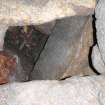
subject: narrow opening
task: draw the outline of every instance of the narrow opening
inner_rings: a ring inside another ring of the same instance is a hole
[[[92,22],[93,34],[93,45],[90,47],[88,59],[89,59],[89,64],[93,71],[98,75],[100,75],[100,74],[94,67],[92,63],[92,61],[91,56],[93,47],[97,44],[96,29],[96,23],[95,25],[96,20],[95,15],[92,16],[93,20]]]

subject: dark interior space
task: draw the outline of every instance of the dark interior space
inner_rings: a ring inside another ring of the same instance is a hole
[[[22,27],[16,26],[18,27],[10,27],[7,31],[5,39],[4,49],[7,51],[11,52],[13,54],[18,56],[20,60],[20,63],[22,67],[26,73],[26,75],[29,75],[32,70],[33,70],[34,66],[38,59],[40,55],[49,36],[42,33],[37,30],[36,30],[34,26],[30,26]]]

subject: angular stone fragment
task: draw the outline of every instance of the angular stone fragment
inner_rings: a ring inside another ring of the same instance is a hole
[[[89,57],[88,59],[90,47],[92,46],[93,42],[93,37],[92,39],[93,35],[92,23],[92,19],[90,16],[89,18],[86,22],[82,30],[82,31],[79,42],[75,42],[77,43],[76,52],[72,54],[74,55],[69,65],[64,73],[61,78],[66,78],[64,77],[72,76],[77,74],[84,75],[92,75],[93,73],[92,69],[89,67]]]
[[[88,74],[89,71],[88,60],[89,47],[91,46],[92,36],[91,18],[89,21],[91,22],[88,22],[88,18],[90,17],[71,17],[73,18],[68,18],[58,21],[46,45],[44,50],[41,55],[38,61],[35,66],[34,70],[32,73],[31,78],[34,79],[59,79],[63,77],[70,76],[83,73],[84,72]],[[84,31],[82,33],[82,30],[85,25]],[[63,73],[68,72],[65,74]],[[89,29],[88,30],[88,31],[85,30]],[[86,71],[84,70],[85,68],[86,70]],[[77,56],[77,60],[76,58]]]
[[[10,77],[13,71],[14,73],[16,66],[16,58],[12,56],[6,52],[5,51],[1,51],[0,54],[0,85],[5,83],[10,82]]]
[[[5,83],[17,81],[19,82],[22,81],[20,82],[25,81],[27,80],[27,76],[24,71],[20,63],[20,59],[15,55],[12,53],[8,51],[0,51],[0,85]]]
[[[34,81],[23,83],[13,83],[5,85],[0,86],[0,105],[105,105],[105,76],[101,76],[103,75],[99,76],[83,77],[74,77],[67,79],[63,81],[49,81],[51,80],[45,81]]]
[[[47,22],[53,21],[53,20],[62,18],[70,16],[79,15],[88,15],[93,14],[93,12],[95,7],[96,1],[94,0],[42,0],[44,1],[40,0],[0,0],[0,22],[1,24],[16,25],[22,25],[39,24],[37,25]]]

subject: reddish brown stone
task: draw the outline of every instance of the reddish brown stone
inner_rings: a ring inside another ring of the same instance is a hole
[[[0,84],[3,84],[9,82],[9,76],[11,72],[15,69],[16,65],[16,58],[15,58],[6,52],[5,51],[1,51],[0,54]]]

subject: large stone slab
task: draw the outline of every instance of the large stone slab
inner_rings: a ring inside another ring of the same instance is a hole
[[[92,34],[91,19],[88,18],[90,17],[71,17],[73,18],[68,18],[61,20],[58,21],[53,32],[48,40],[44,50],[40,56],[39,60],[38,61],[35,66],[33,73],[32,71],[31,79],[58,79],[63,78],[67,76],[73,76],[71,75],[82,74],[84,71],[88,76],[88,58],[89,48],[91,45],[92,38]],[[90,28],[87,32],[85,31],[89,28]],[[84,69],[86,69],[86,72],[85,71]],[[87,22],[90,21],[89,23]],[[84,31],[83,29],[84,27]]]
[[[63,81],[42,81],[35,81],[23,83],[13,83],[0,86],[0,105],[105,105],[105,76],[101,76],[81,77],[74,77],[67,79]]]
[[[0,0],[0,23],[2,24],[15,25],[19,25],[36,24],[43,24],[43,23],[51,21],[57,19],[70,16],[79,15],[88,15],[93,13],[95,7],[96,1],[94,0],[42,0],[44,1],[40,0]]]

